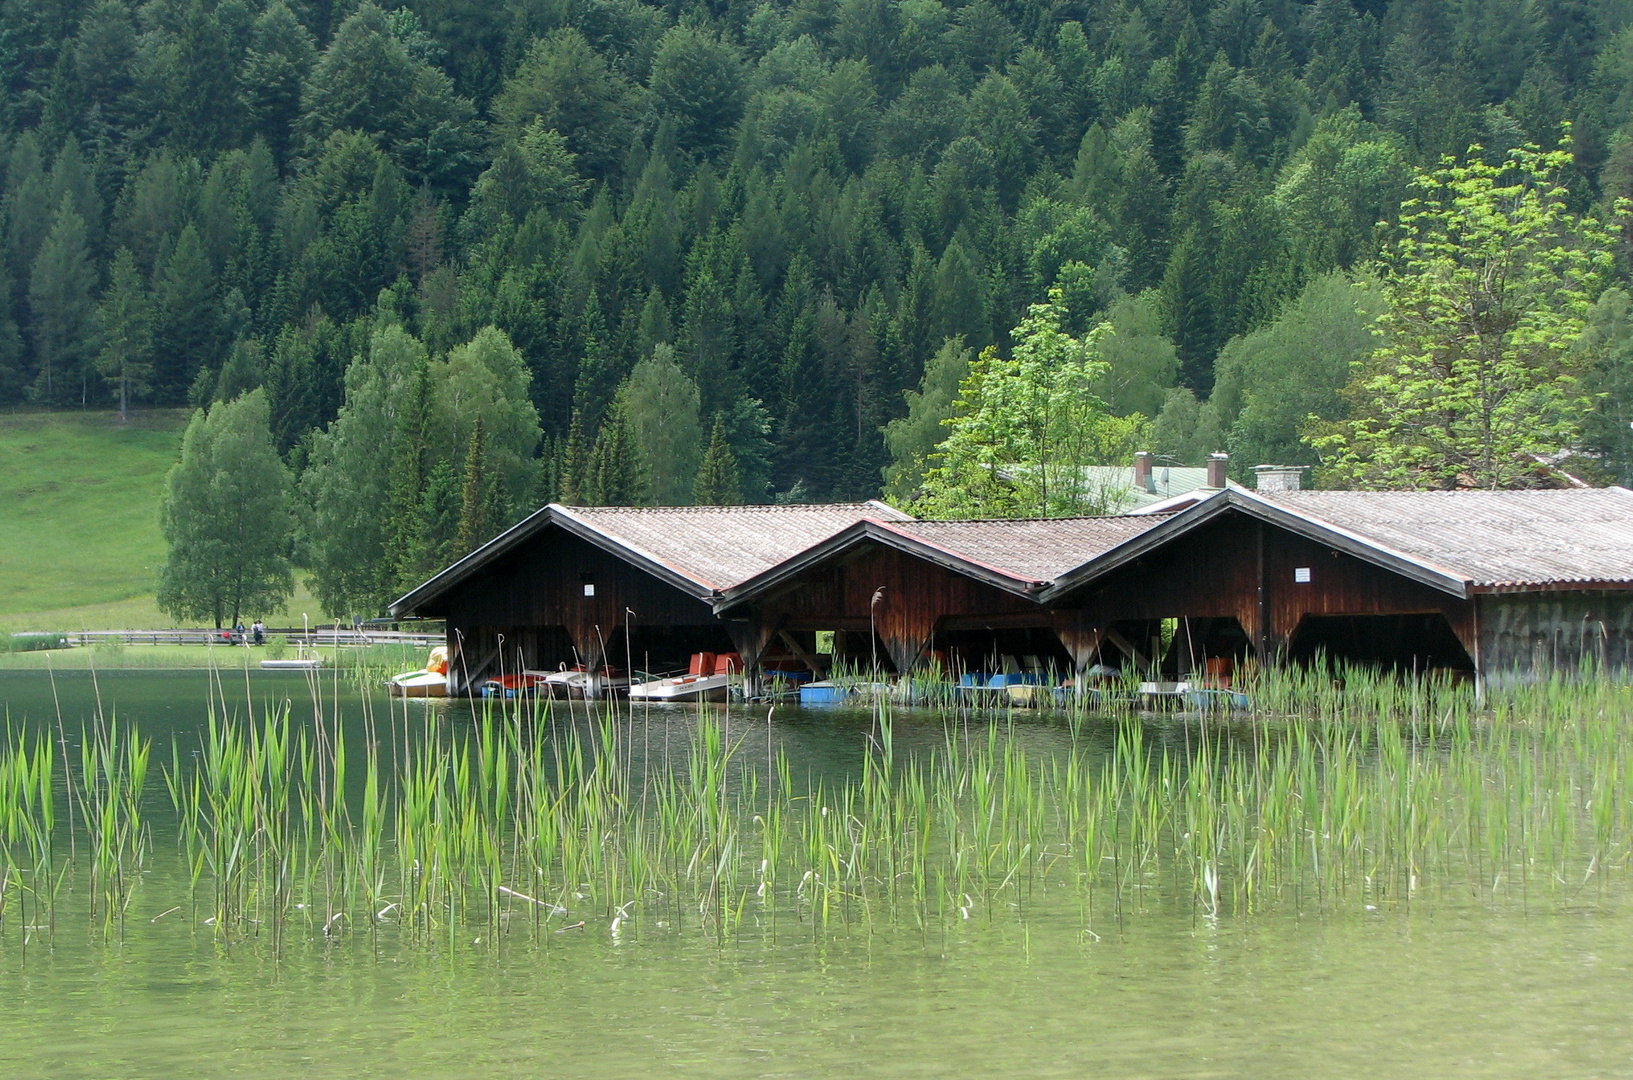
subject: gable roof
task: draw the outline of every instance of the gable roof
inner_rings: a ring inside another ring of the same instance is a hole
[[[869,542],[894,548],[1009,592],[1032,597],[1059,574],[1163,522],[1158,516],[1110,516],[1084,518],[958,521],[862,520],[804,551],[724,591],[714,603],[717,613],[763,596],[783,586],[811,568]]]
[[[551,503],[390,604],[393,617],[413,613],[498,558],[549,527],[560,528],[703,600],[784,560],[865,517],[895,521],[910,518],[880,501],[866,503],[811,505],[764,505],[721,507],[570,507]]]
[[[1283,492],[1261,497],[1302,517],[1352,532],[1438,567],[1463,580],[1475,592],[1518,588],[1633,584],[1633,490],[1615,487],[1501,491],[1389,492],[1315,491]]]
[[[1168,516],[1157,526],[1059,576],[1039,597],[1049,603],[1230,510],[1243,513],[1451,594],[1465,598],[1475,593],[1546,588],[1633,587],[1633,492],[1621,488],[1518,491],[1396,492],[1316,491],[1279,492],[1272,496],[1230,487]]]

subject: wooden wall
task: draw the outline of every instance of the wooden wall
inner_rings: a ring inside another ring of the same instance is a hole
[[[1283,654],[1304,615],[1353,615],[1441,613],[1472,657],[1475,651],[1472,603],[1241,514],[1227,513],[1059,601],[1059,607],[1077,609],[1083,625],[1107,626],[1116,621],[1173,618],[1236,618],[1260,655],[1273,661]],[[1308,584],[1295,581],[1298,567],[1310,570]]]
[[[1481,671],[1488,686],[1527,682],[1555,671],[1568,676],[1582,669],[1583,662],[1614,674],[1633,673],[1633,592],[1570,591],[1478,596],[1476,600]]]
[[[726,636],[710,605],[560,528],[547,528],[447,591],[437,608],[427,605],[425,612],[447,617],[450,650],[457,655],[458,682],[475,684],[496,666],[502,634],[506,670],[515,669],[519,656],[530,666],[549,668],[575,657],[561,654],[563,640],[587,663],[600,659],[603,648],[620,663],[626,647],[624,626],[627,619],[634,631],[695,628],[724,644]],[[584,596],[585,584],[594,585],[594,597]]]
[[[882,544],[868,543],[801,575],[786,587],[755,605],[753,622],[770,630],[865,630],[874,625],[898,671],[910,670],[923,654],[935,632],[948,630],[1052,625],[1052,614],[1037,603]]]

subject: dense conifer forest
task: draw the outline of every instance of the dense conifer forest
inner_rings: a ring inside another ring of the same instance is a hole
[[[1413,179],[1452,155],[1497,166],[1522,145],[1570,151],[1555,175],[1570,214],[1609,221],[1633,185],[1633,9],[1618,0],[1031,0],[811,0],[656,4],[633,0],[414,0],[392,9],[337,0],[8,0],[0,9],[0,167],[5,201],[0,290],[0,403],[60,407],[207,406],[252,398],[291,477],[300,538],[294,549],[336,611],[364,608],[547,499],[608,503],[849,499],[916,492],[958,390],[984,348],[1006,356],[1030,306],[1047,300],[1063,334],[1095,337],[1094,393],[1151,448],[1182,464],[1228,448],[1236,463],[1321,460],[1311,422],[1341,420],[1357,407],[1352,367],[1375,348],[1388,301],[1389,250]],[[1590,404],[1569,435],[1610,477],[1627,475],[1631,339],[1628,294],[1607,279],[1577,299]]]

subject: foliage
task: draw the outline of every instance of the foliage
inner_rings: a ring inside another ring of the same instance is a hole
[[[183,438],[181,461],[171,470],[160,509],[161,527],[170,550],[159,576],[158,598],[161,609],[180,618],[211,618],[218,629],[227,621],[236,626],[244,614],[279,610],[293,591],[293,574],[288,556],[292,532],[290,475],[272,447],[266,394],[260,390],[196,413]]]
[[[1385,287],[1390,309],[1380,320],[1384,342],[1356,372],[1347,389],[1353,418],[1317,428],[1312,444],[1323,450],[1328,475],[1368,487],[1514,487],[1531,482],[1539,456],[1566,448],[1580,435],[1584,368],[1571,349],[1612,269],[1611,233],[1594,219],[1572,213],[1561,176],[1572,160],[1568,144],[1553,152],[1514,149],[1500,166],[1472,157],[1462,165],[1447,157],[1439,169],[1413,182],[1420,196],[1406,201]]]
[[[1013,355],[1005,360],[994,346],[983,351],[961,386],[947,435],[934,451],[915,510],[927,517],[1048,517],[1102,512],[1117,503],[1120,493],[1098,479],[1090,467],[1129,460],[1146,424],[1143,416],[1115,417],[1092,388],[1109,370],[1099,350],[1111,327],[1103,323],[1079,339],[1063,331],[1064,307],[1057,287],[1047,303],[1034,305],[1013,333]]]
[[[651,499],[657,505],[684,505],[692,501],[703,451],[697,387],[675,361],[672,346],[662,343],[655,346],[651,355],[637,364],[619,391],[619,410],[628,422],[637,453],[647,465]]]
[[[1346,415],[1342,392],[1353,368],[1364,361],[1377,345],[1373,327],[1386,305],[1379,283],[1366,277],[1354,279],[1335,273],[1314,278],[1270,325],[1227,342],[1218,359],[1218,380],[1206,407],[1212,427],[1222,435],[1233,461],[1242,467],[1268,463],[1316,465],[1314,449],[1302,440],[1300,432],[1311,420],[1334,423]]]
[[[346,570],[312,521],[336,522],[333,476],[301,480],[304,558],[338,613],[363,612],[454,544],[471,423],[481,415],[510,522],[547,496],[584,498],[585,466],[625,379],[663,343],[698,390],[699,431],[719,415],[746,500],[847,499],[914,489],[944,400],[946,339],[1008,355],[1011,328],[1059,286],[1073,337],[1109,319],[1096,391],[1115,415],[1166,415],[1172,447],[1238,446],[1236,458],[1286,446],[1287,414],[1316,383],[1290,378],[1284,409],[1262,418],[1232,384],[1243,345],[1327,274],[1365,277],[1392,234],[1409,177],[1478,141],[1485,166],[1573,121],[1570,209],[1607,213],[1633,186],[1633,37],[1614,5],[1578,5],[1566,14],[1514,3],[1451,15],[1405,0],[1279,5],[1203,0],[1182,9],[1152,0],[1047,11],[1009,4],[663,5],[644,0],[542,6],[411,0],[404,4],[21,2],[0,10],[0,405],[170,407],[265,387],[276,447],[296,473],[332,471],[336,424],[381,329],[397,325],[437,369],[491,326],[529,377],[523,396],[489,364],[508,408],[530,401],[540,437],[526,450],[527,417],[488,402],[450,422],[441,391],[404,452],[394,413],[352,462],[385,521],[349,520],[339,534],[392,570]],[[1596,386],[1579,450],[1598,454],[1626,385],[1612,378]],[[151,334],[146,354],[104,336],[139,279]],[[683,502],[695,480],[678,469],[650,481]],[[563,472],[575,410],[580,418],[574,469]],[[1571,352],[1584,371],[1603,361]]]
[[[699,505],[741,505],[743,501],[742,485],[737,461],[726,439],[724,418],[717,415],[708,445],[704,453],[693,490],[694,502]]]

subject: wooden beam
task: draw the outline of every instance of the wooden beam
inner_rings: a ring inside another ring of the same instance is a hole
[[[787,630],[779,630],[777,636],[797,657],[811,669],[817,680],[827,679],[826,669],[819,659],[806,651]]]
[[[1105,632],[1105,639],[1115,646],[1122,652],[1133,660],[1137,668],[1149,671],[1154,670],[1155,666],[1137,647],[1118,631],[1112,628],[1107,628]]]

